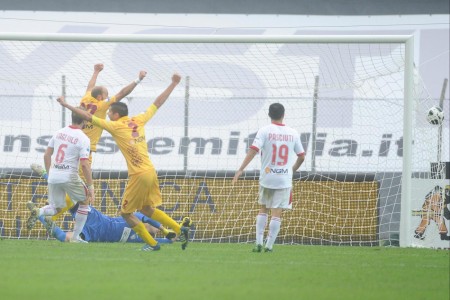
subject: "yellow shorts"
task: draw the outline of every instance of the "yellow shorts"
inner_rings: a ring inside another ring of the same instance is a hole
[[[121,208],[121,213],[132,213],[143,208],[145,206],[156,207],[162,205],[162,199],[158,180],[157,175],[155,170],[151,170],[146,172],[134,175],[129,176],[129,180],[124,192],[123,197]]]

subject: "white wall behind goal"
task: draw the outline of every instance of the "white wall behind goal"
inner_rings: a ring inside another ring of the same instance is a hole
[[[428,100],[415,108],[415,131],[420,136],[433,136],[426,145],[416,145],[424,152],[435,153],[437,145],[437,129],[424,122],[428,106],[438,104],[443,80],[449,77],[448,15],[420,16],[339,17],[331,16],[309,16],[176,15],[121,14],[103,13],[0,12],[0,32],[100,33],[173,34],[250,34],[254,35],[275,34],[413,34],[416,39],[415,60]],[[374,172],[402,171],[402,113],[395,101],[403,96],[394,90],[387,99],[378,99],[370,85],[384,87],[379,81],[367,81],[340,96],[345,99],[335,108],[329,108],[331,114],[320,114],[317,127],[318,139],[323,146],[315,162],[316,171]],[[273,84],[277,79],[262,73],[268,82],[249,80],[253,85],[261,84],[261,89],[250,97],[254,105],[248,107],[232,104],[233,97],[250,96],[241,91],[239,95],[223,88],[195,90],[195,83],[190,94],[204,105],[205,116],[190,120],[189,137],[220,141],[220,149],[214,149],[211,142],[201,151],[192,146],[187,150],[190,158],[188,169],[235,170],[244,156],[249,141],[258,128],[268,123],[267,110],[270,103],[280,101],[287,105],[286,123],[305,135],[311,132],[313,84],[314,76],[308,78],[307,88],[302,92],[273,89]],[[18,93],[14,99],[0,95],[2,103],[13,103],[17,110],[0,110],[1,135],[0,139],[1,163],[5,168],[26,168],[32,163],[41,161],[45,138],[61,126],[60,108],[53,98],[59,94],[59,89],[48,89],[49,83],[58,86],[62,70],[90,70],[70,73],[67,79],[73,82],[87,82],[94,63],[99,62],[95,56],[83,61],[86,65],[80,67],[76,56],[82,56],[85,49],[80,49],[78,54],[58,68],[46,69],[47,74],[36,74],[36,81],[30,91],[34,94],[51,96],[30,101]],[[174,53],[152,53],[152,67],[138,64],[133,65],[135,72],[122,73],[130,63],[125,50],[105,48],[102,56],[106,71],[114,84],[112,92],[117,92],[120,86],[129,82],[141,68],[149,68],[149,77],[145,83],[156,87],[133,92],[130,104],[131,115],[140,112],[149,102],[148,95],[157,95],[169,78],[172,69],[158,69],[158,62],[177,61],[179,65],[200,63],[198,57],[182,49]],[[182,141],[184,88],[180,87],[147,128],[147,140],[158,139],[159,150],[150,155],[158,169],[179,170],[183,168],[183,155],[179,152]],[[94,169],[108,168],[114,170],[126,169],[121,153],[112,151],[108,134],[104,133],[104,142],[94,161]],[[17,72],[27,73],[28,62],[37,53],[38,44],[19,53],[6,45],[2,49],[17,66]],[[230,72],[240,73],[242,69],[233,70],[231,56],[205,53],[200,62],[204,64],[227,64]],[[448,121],[443,128],[443,160],[450,160]],[[414,161],[414,171],[428,171],[430,162],[436,157],[431,153],[427,158]],[[30,147],[25,152],[18,142],[11,145],[6,136],[29,137]],[[251,62],[251,53],[257,46],[250,49],[241,49],[243,65]],[[360,76],[357,65],[363,62],[350,60],[352,76],[356,79]],[[313,71],[323,71],[324,66],[316,62],[305,61]],[[73,85],[69,94],[83,94],[83,85]],[[339,147],[351,147],[352,155],[339,155]],[[447,121],[449,116],[448,89],[444,105]],[[311,154],[309,150],[304,169],[311,170]],[[249,76],[261,75],[261,71],[247,67]],[[298,99],[286,100],[288,95],[296,95]],[[269,47],[262,52],[281,51]],[[383,62],[383,53],[374,59]],[[250,168],[259,169],[256,160]],[[6,77],[5,71],[0,70],[1,79]],[[323,100],[326,105],[333,105],[331,101]],[[207,101],[213,97],[217,103]],[[58,57],[52,56],[50,60],[55,61]],[[39,83],[40,78],[45,78],[45,82]],[[347,96],[353,101],[344,101]],[[74,97],[72,103],[79,101]],[[205,73],[205,81],[209,75]]]

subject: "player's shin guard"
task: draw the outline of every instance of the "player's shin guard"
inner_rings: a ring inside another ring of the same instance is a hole
[[[89,210],[89,206],[87,205],[79,205],[79,207],[75,216],[75,222],[72,239],[77,239],[80,234],[82,231],[86,222]]]
[[[134,226],[132,229],[141,237],[144,242],[153,247],[157,245],[157,242],[149,233],[142,222],[139,222],[138,225]]]
[[[178,234],[180,234],[180,225],[171,218],[164,212],[158,209],[155,209],[153,214],[152,214],[151,218],[158,221],[164,225],[164,226],[172,229]]]
[[[272,217],[270,222],[269,225],[269,229],[268,238],[266,243],[265,248],[270,249],[272,249],[278,234],[280,230],[281,224],[281,219],[277,217]]]
[[[267,223],[267,214],[263,213],[259,213],[256,218],[256,244],[259,245],[263,245],[263,241],[265,228]]]

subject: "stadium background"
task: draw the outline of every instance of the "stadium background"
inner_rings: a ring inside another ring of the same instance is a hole
[[[98,1],[94,2],[86,1],[75,2],[71,1],[0,1],[1,9],[5,11],[11,10],[44,11],[101,12],[112,13],[128,13],[143,12],[155,14],[177,13],[198,14],[230,14],[311,15],[331,15],[354,16],[387,15],[416,15],[449,14],[449,5],[447,1],[430,1],[426,2],[420,1],[364,1],[288,1],[274,2],[266,1],[229,1],[225,2],[213,1],[170,1],[169,3],[157,1],[135,1],[131,2],[119,1]],[[383,212],[386,220],[381,215],[379,220],[380,226],[390,226],[389,230],[379,230],[383,232],[393,232],[397,231],[400,207],[399,202],[400,178],[395,174],[388,174],[384,173],[373,179],[380,182],[380,206],[386,207],[386,203],[392,203],[388,207],[393,210]],[[441,67],[436,70],[435,65],[427,65],[423,72],[426,76],[427,72],[441,73],[448,78],[448,57],[447,64],[440,62],[439,65],[447,67]],[[432,95],[437,98],[442,82],[430,82],[426,84]],[[3,232],[1,236],[16,235],[13,233]],[[168,206],[177,204],[169,199]],[[382,186],[393,186],[395,189],[387,189]],[[19,218],[10,218],[16,222],[24,217]],[[371,211],[375,211],[377,207],[371,205]],[[348,216],[352,219],[358,219],[358,216]],[[8,193],[5,189],[3,196],[7,197]],[[1,203],[15,203],[8,200]],[[443,35],[448,37],[448,29]],[[252,220],[251,224],[247,224],[248,228],[252,228]],[[112,210],[106,213],[116,214]],[[333,232],[330,228],[324,232]],[[121,194],[117,189],[114,194]],[[34,196],[31,190],[29,195]],[[1,187],[7,189],[8,185]],[[112,185],[118,185],[114,181]],[[214,184],[208,186],[215,187]],[[300,218],[304,220],[309,218]]]

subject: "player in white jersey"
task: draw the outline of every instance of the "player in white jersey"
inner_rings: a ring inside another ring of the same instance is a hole
[[[40,216],[53,216],[66,206],[65,195],[69,195],[70,199],[75,203],[79,202],[80,204],[75,217],[74,233],[71,240],[73,242],[84,242],[79,237],[86,221],[89,210],[89,203],[94,199],[94,190],[90,165],[89,161],[90,149],[90,140],[82,130],[84,121],[77,115],[72,112],[72,125],[63,128],[57,131],[52,137],[45,152],[44,157],[45,168],[48,174],[48,200],[49,204],[40,208],[34,208],[34,203],[30,202],[26,205],[31,209],[31,214],[27,221],[27,229],[31,230]],[[86,180],[87,188],[78,174],[79,164],[80,165]]]
[[[271,214],[268,236],[264,248],[265,252],[271,252],[280,229],[282,209],[292,209],[292,183],[293,173],[298,170],[305,158],[305,153],[300,141],[300,137],[296,130],[283,124],[284,114],[285,110],[282,104],[278,103],[272,103],[269,108],[269,116],[271,119],[271,124],[261,128],[258,132],[245,158],[233,179],[233,185],[242,174],[244,170],[256,155],[259,151],[261,154],[261,161],[259,197],[260,211],[256,218],[256,245],[252,252],[261,252],[263,248],[264,231],[268,220],[268,211],[270,208]]]

